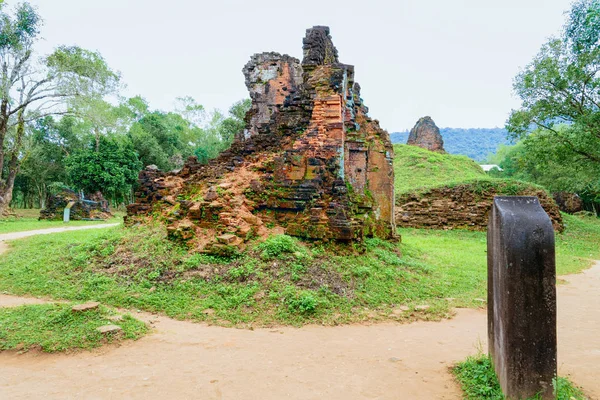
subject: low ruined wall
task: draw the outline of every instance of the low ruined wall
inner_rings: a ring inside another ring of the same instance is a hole
[[[487,229],[488,213],[492,206],[494,196],[507,195],[505,185],[501,184],[490,184],[483,186],[479,184],[465,184],[452,187],[444,187],[436,188],[420,193],[399,194],[396,198],[395,220],[398,227],[405,227],[439,229],[453,229],[457,228],[482,231]],[[510,195],[529,196],[537,196],[542,206],[551,218],[555,230],[562,231],[564,227],[558,207],[552,198],[544,191],[534,187],[523,186],[518,192],[511,192]]]
[[[70,220],[101,219],[107,219],[112,217],[107,201],[103,198],[100,192],[90,196],[90,201],[82,201],[75,191],[65,190],[54,195],[49,195],[46,201],[46,207],[40,211],[39,220],[62,220],[64,215],[64,210],[70,202],[74,202],[70,212]]]

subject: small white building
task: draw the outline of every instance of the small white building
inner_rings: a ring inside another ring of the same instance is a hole
[[[480,166],[485,172],[489,172],[489,171],[495,168],[499,170],[497,171],[503,171],[503,169],[499,166],[495,164],[485,164]]]

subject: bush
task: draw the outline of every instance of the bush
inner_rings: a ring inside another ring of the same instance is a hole
[[[306,255],[306,251],[299,243],[297,239],[287,235],[275,235],[271,236],[262,243],[257,246],[258,250],[262,250],[261,256],[265,259],[270,259],[277,258],[283,254]]]
[[[290,312],[298,312],[303,314],[307,314],[314,313],[318,305],[318,301],[313,293],[305,291],[299,294],[298,296],[288,299],[288,308]]]
[[[481,354],[476,356],[471,356],[453,368],[453,372],[456,376],[465,394],[465,399],[469,399],[478,400],[482,399],[497,400],[504,400],[504,396],[493,368],[492,361],[488,355]],[[557,400],[585,400],[586,398],[582,391],[576,387],[566,378],[560,377],[553,379],[554,395]],[[529,400],[534,400],[539,398],[539,396],[535,396]]]

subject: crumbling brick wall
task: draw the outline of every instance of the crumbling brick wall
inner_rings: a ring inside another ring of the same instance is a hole
[[[279,232],[311,239],[359,240],[368,234],[388,238],[394,237],[393,149],[387,132],[380,128],[378,122],[367,116],[368,109],[363,105],[358,84],[354,82],[354,67],[340,62],[327,27],[318,26],[307,30],[303,43],[304,57],[302,62],[292,57],[271,52],[253,55],[243,70],[253,106],[246,116],[246,128],[237,135],[232,147],[206,165],[199,164],[195,158],[188,160],[180,172],[168,174],[146,171],[141,173],[137,202],[128,207],[128,219],[138,218],[158,209],[167,217],[169,236],[188,241],[199,249],[217,253],[233,247],[242,248],[245,241],[253,236]]]
[[[46,200],[46,207],[40,211],[39,220],[63,220],[64,216],[64,210],[70,202],[74,203],[70,210],[70,220],[105,219],[112,217],[110,210],[108,201],[106,201],[100,192],[89,195],[83,200],[77,192],[71,190],[65,189],[55,194],[49,194]]]
[[[488,219],[488,214],[492,206],[494,195],[503,195],[493,184],[483,190],[471,184],[463,184],[458,186],[434,188],[420,193],[410,193],[398,195],[396,201],[396,224],[400,227],[439,229],[465,229],[482,231],[487,229]],[[561,215],[555,201],[544,191],[533,187],[513,194],[523,196],[537,196],[542,206],[551,218],[555,230],[562,232],[564,227]]]

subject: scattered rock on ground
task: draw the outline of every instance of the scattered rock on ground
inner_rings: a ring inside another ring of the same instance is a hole
[[[96,309],[99,307],[100,303],[98,302],[89,302],[87,303],[75,305],[72,307],[72,311],[75,312],[82,312],[91,310]]]
[[[395,315],[400,315],[405,312],[410,310],[410,308],[406,306],[399,306],[399,307],[393,310],[392,313]]]
[[[108,325],[104,325],[97,328],[97,332],[98,331],[103,334],[114,334],[119,332],[123,330],[122,329],[121,327],[117,325],[110,324]]]

